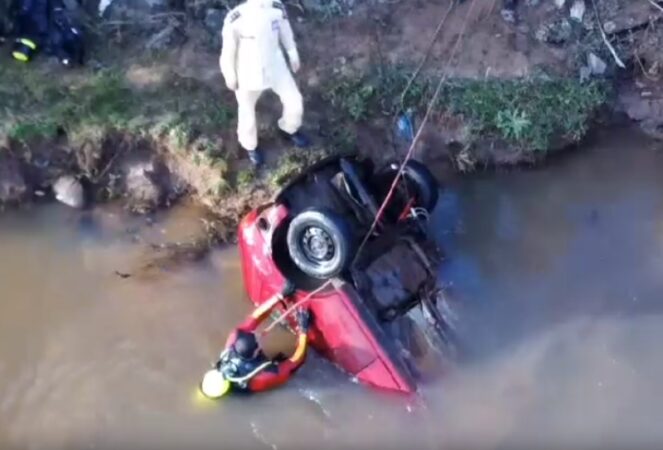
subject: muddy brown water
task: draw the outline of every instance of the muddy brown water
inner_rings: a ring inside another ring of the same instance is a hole
[[[287,387],[269,394],[210,403],[195,395],[195,386],[230,330],[250,309],[244,294],[236,249],[214,252],[207,260],[145,278],[116,276],[143,258],[144,244],[178,240],[196,232],[201,225],[196,210],[180,207],[149,224],[107,207],[94,212],[87,224],[78,213],[54,204],[0,217],[0,448],[32,449],[363,448],[534,448],[661,448],[663,444],[663,350],[663,148],[625,128],[601,136],[587,148],[537,170],[483,174],[450,183],[431,222],[448,256],[440,274],[459,313],[458,335],[466,355],[454,369],[410,399],[375,392],[356,384],[327,362],[313,356]],[[291,347],[291,338],[279,333],[272,345]]]

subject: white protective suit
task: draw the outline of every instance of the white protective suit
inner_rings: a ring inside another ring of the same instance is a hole
[[[283,105],[283,114],[277,125],[286,133],[293,134],[301,127],[303,112],[303,99],[285,59],[281,44],[287,53],[292,70],[296,72],[299,68],[300,63],[292,29],[282,3],[278,1],[269,0],[247,0],[230,11],[225,19],[222,33],[223,44],[219,62],[221,71],[229,89],[235,91],[238,104],[238,141],[245,150],[255,150],[257,146],[257,129],[255,107],[260,95],[269,88],[278,95]]]

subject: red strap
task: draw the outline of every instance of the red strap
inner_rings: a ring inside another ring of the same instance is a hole
[[[399,222],[407,218],[410,214],[411,210],[415,203],[415,199],[410,199],[398,219]]]

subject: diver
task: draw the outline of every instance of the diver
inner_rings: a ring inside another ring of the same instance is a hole
[[[287,281],[282,291],[261,305],[238,327],[229,335],[225,348],[214,368],[206,373],[200,386],[203,394],[208,398],[217,399],[233,391],[238,392],[260,392],[278,387],[286,383],[305,361],[307,346],[307,336],[311,319],[311,315],[308,309],[299,308],[296,313],[298,327],[297,340],[297,346],[293,354],[288,358],[281,354],[272,360],[265,355],[261,348],[255,333],[257,328],[267,317],[278,303],[294,294],[294,286]]]

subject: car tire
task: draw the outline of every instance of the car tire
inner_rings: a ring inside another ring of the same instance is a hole
[[[422,207],[431,213],[436,207],[439,197],[439,184],[435,178],[425,165],[415,160],[409,160],[404,169],[404,175],[406,179],[412,186],[415,191],[418,200],[416,206]]]
[[[424,208],[431,213],[436,207],[439,197],[439,185],[435,178],[425,165],[415,160],[411,160],[406,163],[403,173],[405,179],[409,190],[414,191],[417,201],[415,206]],[[389,188],[393,182],[394,176],[398,169],[399,164],[395,162],[384,168],[376,178],[380,184],[377,188],[381,191],[380,194],[382,199],[386,196]],[[393,213],[401,212],[399,210]]]
[[[354,241],[350,227],[344,218],[330,210],[324,209],[310,209],[302,212],[293,218],[288,228],[287,235],[287,245],[290,258],[299,269],[307,275],[319,279],[327,279],[335,277],[344,271],[350,262],[353,255]]]

